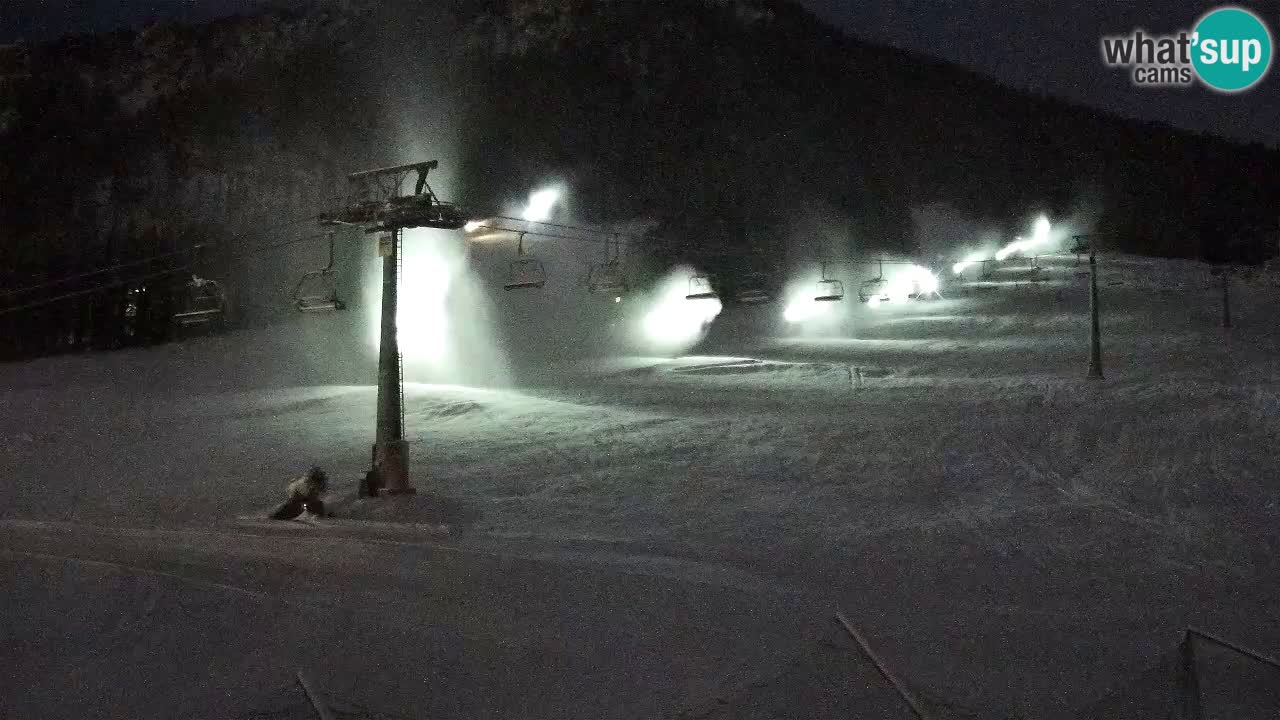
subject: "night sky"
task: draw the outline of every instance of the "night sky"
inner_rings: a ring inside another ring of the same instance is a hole
[[[1139,27],[1158,34],[1190,28],[1203,12],[1221,4],[1164,0],[1070,3],[1054,0],[891,0],[876,2],[856,0],[798,0],[814,12],[852,34],[871,41],[925,53],[972,67],[1009,85],[1036,90],[1132,117],[1168,122],[1186,128],[1280,146],[1280,71],[1275,66],[1262,85],[1240,95],[1224,96],[1200,87],[1159,90],[1133,88],[1125,72],[1102,66],[1098,39],[1105,34],[1126,34]],[[253,9],[257,0],[174,0],[169,2],[0,0],[0,41],[46,39],[67,32],[105,30],[122,25],[136,25],[154,17],[195,21]],[[1280,36],[1280,0],[1234,3],[1257,11]]]

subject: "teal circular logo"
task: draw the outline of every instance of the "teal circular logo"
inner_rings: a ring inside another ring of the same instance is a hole
[[[1205,15],[1193,30],[1192,62],[1201,80],[1210,87],[1225,92],[1237,92],[1245,90],[1260,82],[1270,67],[1272,55],[1272,42],[1269,30],[1259,17],[1244,9],[1229,7],[1215,10]]]

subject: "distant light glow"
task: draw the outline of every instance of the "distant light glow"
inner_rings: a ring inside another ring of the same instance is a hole
[[[614,300],[615,303],[621,303],[622,301],[622,297],[620,296],[616,296]]]
[[[556,202],[560,199],[560,191],[555,188],[549,188],[531,193],[528,204],[522,215],[523,220],[534,222],[546,221],[551,215],[551,211]]]
[[[471,233],[483,227],[483,222],[481,221],[474,220],[466,223],[463,228],[464,232]]]

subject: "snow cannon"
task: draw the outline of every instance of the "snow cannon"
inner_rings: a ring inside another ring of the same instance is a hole
[[[272,520],[293,520],[305,512],[316,517],[325,517],[323,498],[328,486],[327,474],[318,466],[313,466],[306,475],[293,479],[286,488],[287,498],[270,516]]]

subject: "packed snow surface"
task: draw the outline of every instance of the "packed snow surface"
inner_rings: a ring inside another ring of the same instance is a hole
[[[574,548],[583,559],[604,552],[671,558],[744,572],[780,593],[798,593],[795,614],[844,608],[923,695],[983,717],[1134,716],[1170,675],[1157,671],[1187,625],[1206,626],[1274,654],[1280,646],[1280,502],[1276,482],[1280,293],[1265,277],[1236,281],[1232,295],[1234,330],[1223,330],[1217,280],[1198,264],[1123,257],[1104,260],[1100,275],[1105,381],[1088,381],[1088,283],[1071,259],[1047,263],[1044,283],[1017,274],[942,289],[941,299],[870,308],[849,300],[819,327],[780,322],[782,308],[725,309],[697,350],[677,357],[591,353],[517,369],[515,384],[487,389],[411,381],[404,390],[412,469],[422,501],[385,507],[350,500],[370,458],[376,390],[325,365],[314,328],[253,330],[150,349],[60,358],[0,367],[0,517],[9,521],[158,529],[225,528],[278,502],[285,480],[316,463],[327,469],[336,494],[368,520],[418,522],[445,503],[453,510],[430,518],[462,545]],[[730,692],[719,706],[675,692],[690,712],[766,718],[769,700],[822,715],[803,686],[850,682],[828,649],[802,654]],[[1205,689],[1206,701],[1226,709],[1242,691]],[[1219,689],[1246,673],[1223,672]],[[710,571],[674,572],[691,580]]]

